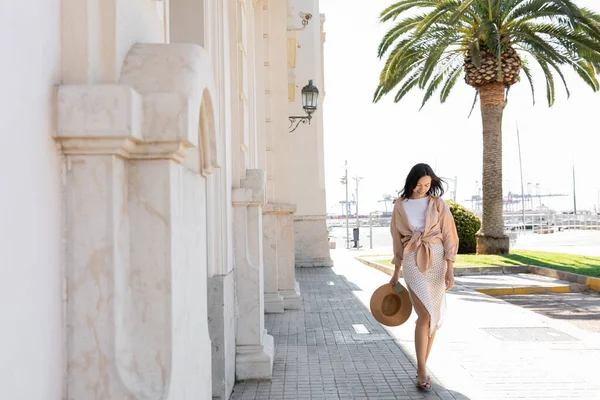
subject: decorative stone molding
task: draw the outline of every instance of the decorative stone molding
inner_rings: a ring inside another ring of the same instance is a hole
[[[120,84],[94,85],[72,85],[59,87],[59,131],[57,139],[61,144],[66,155],[103,154],[113,154],[132,159],[169,159],[182,163],[205,176],[220,166],[217,159],[216,122],[212,100],[214,93],[210,61],[204,50],[199,46],[187,44],[136,44],[125,59]],[[191,155],[189,149],[198,148],[198,153]]]
[[[99,137],[113,138],[118,137],[127,137],[138,140],[142,140],[142,128],[141,124],[143,113],[142,98],[135,90],[128,86],[116,84],[105,84],[101,85],[71,85],[59,87],[58,96],[58,107],[59,135],[64,138]]]
[[[213,78],[210,60],[205,50],[196,45],[176,43],[167,45],[153,44],[138,44],[134,45],[125,60],[121,76],[120,83],[130,86],[143,96],[143,130],[146,140],[155,141],[169,140],[186,142],[200,149],[200,170],[203,175],[209,174],[213,168],[219,167],[216,136],[218,119],[214,117],[213,99],[215,98]]]

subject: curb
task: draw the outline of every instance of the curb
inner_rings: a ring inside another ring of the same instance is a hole
[[[590,277],[583,275],[573,273],[564,271],[556,270],[544,267],[533,266],[529,266],[529,272],[535,274],[554,278],[564,280],[582,285],[591,290],[598,292],[600,292],[600,278]]]
[[[375,261],[368,260],[358,256],[359,257],[355,257],[355,259],[368,266],[379,270],[391,276],[394,272],[394,269],[388,266],[379,263]]]
[[[455,268],[455,276],[461,276],[484,275],[501,275],[506,274],[529,273],[529,266],[488,266],[486,267],[477,267]]]
[[[546,293],[571,293],[589,290],[600,292],[600,278],[596,278],[564,271],[544,267],[534,266],[500,266],[496,267],[477,267],[455,268],[455,276],[481,275],[495,275],[525,273],[529,273],[572,282],[574,284],[549,287],[538,286],[524,287],[503,287],[478,289],[474,289],[481,293],[489,295],[510,295],[523,294]],[[355,259],[368,266],[379,270],[389,275],[393,275],[394,269],[383,264],[357,256]]]
[[[583,290],[577,285],[560,285],[562,286],[544,287],[539,286],[523,287],[504,287],[480,289],[473,289],[476,291],[484,294],[493,296],[506,295],[522,295],[540,293],[569,293],[580,292]]]

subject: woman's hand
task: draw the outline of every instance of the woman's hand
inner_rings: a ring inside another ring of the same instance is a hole
[[[447,270],[445,276],[445,280],[446,290],[451,290],[454,285],[454,275],[453,262],[449,261],[447,263]]]
[[[398,269],[396,269],[390,281],[390,283],[394,288],[398,282],[401,275],[401,271]]]

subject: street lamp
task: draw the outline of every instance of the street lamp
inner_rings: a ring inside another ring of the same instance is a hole
[[[361,226],[360,225],[360,220],[358,206],[358,202],[359,186],[359,182],[364,179],[363,177],[356,175],[356,176],[352,178],[356,181],[356,209],[357,227]]]
[[[452,181],[454,186],[453,189],[452,194],[453,192],[453,201],[456,202],[457,181],[457,177],[455,175],[454,179],[450,178],[443,178],[446,180]]]
[[[348,250],[349,246],[349,210],[348,187],[348,168],[347,161],[346,159],[344,166],[344,176],[341,177],[340,181],[344,186],[345,184],[346,198],[345,202],[346,206],[346,216],[345,214],[346,220],[346,247]]]
[[[306,124],[308,121],[309,125],[312,118],[312,115],[316,110],[318,106],[318,99],[319,91],[317,87],[313,85],[313,80],[309,80],[308,84],[302,88],[301,92],[302,102],[302,106],[307,116],[290,116],[289,119],[290,123],[289,130],[291,128],[290,133],[295,131],[301,122]]]

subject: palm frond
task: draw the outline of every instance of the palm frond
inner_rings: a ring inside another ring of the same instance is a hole
[[[418,88],[424,91],[422,106],[440,89],[440,102],[446,101],[462,72],[463,63],[455,60],[470,58],[469,62],[480,69],[483,57],[489,61],[491,53],[498,68],[494,75],[498,81],[510,85],[516,82],[513,74],[518,71],[520,65],[508,60],[507,71],[511,70],[508,80],[504,80],[503,58],[506,50],[510,60],[512,49],[519,49],[540,66],[546,88],[546,95],[549,106],[555,103],[555,80],[558,76],[570,97],[568,82],[563,70],[565,66],[572,68],[584,82],[594,90],[600,90],[599,80],[600,70],[600,14],[588,9],[578,7],[572,0],[402,0],[393,4],[381,13],[381,22],[397,21],[385,35],[378,46],[378,57],[386,59],[374,98],[375,103],[391,91],[396,90],[395,101],[399,101],[411,90]],[[521,68],[530,85],[534,104],[535,96],[534,74],[530,65],[522,64]],[[486,85],[485,81],[469,79],[468,84]],[[466,72],[477,73],[477,69],[469,66]]]
[[[423,16],[422,14],[417,16],[403,20],[396,24],[394,28],[388,31],[382,40],[378,48],[378,57],[382,58],[388,50],[390,46],[404,34],[412,30],[421,22]]]
[[[467,118],[470,118],[477,102],[477,100],[479,96],[479,91],[477,90],[476,89],[475,94],[471,108]]]
[[[427,102],[443,81],[444,77],[444,73],[439,73],[431,82],[428,87],[423,98],[420,110],[424,107]]]
[[[449,20],[449,24],[453,24],[455,23],[466,14],[468,10],[473,4],[475,0],[464,0],[458,7],[455,12],[451,15]]]
[[[534,106],[535,104],[535,88],[533,79],[532,74],[530,69],[525,62],[522,64],[521,68],[529,82],[532,94],[532,100]]]
[[[394,20],[403,13],[416,7],[423,8],[431,7],[435,7],[438,5],[438,1],[434,0],[404,0],[393,4],[382,11],[380,15],[380,22],[386,22],[390,20]]]
[[[461,74],[462,70],[462,65],[458,64],[448,75],[448,77],[441,90],[440,95],[440,102],[443,103],[448,99],[449,94],[453,88]]]

